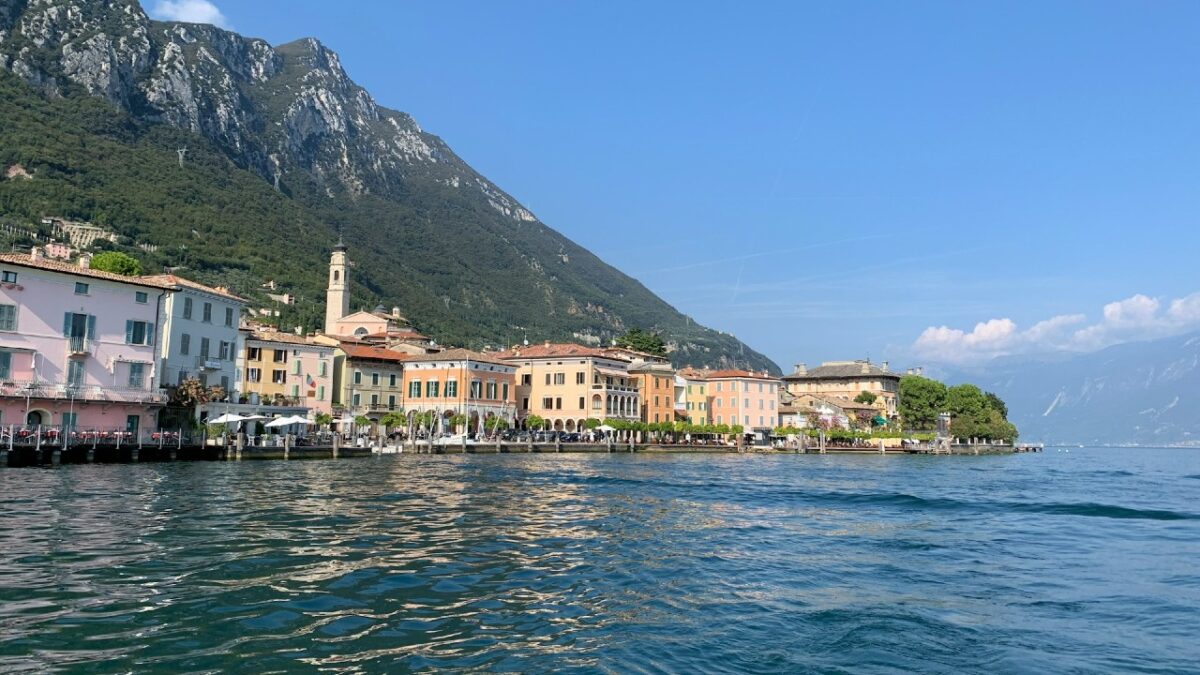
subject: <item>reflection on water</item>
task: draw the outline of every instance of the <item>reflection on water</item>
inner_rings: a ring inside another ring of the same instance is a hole
[[[1095,451],[1010,457],[946,458],[891,457],[399,456],[353,461],[193,463],[0,471],[3,567],[0,589],[0,670],[173,671],[389,671],[418,669],[752,671],[912,669],[926,671],[1188,670],[1200,658],[1193,627],[1200,624],[1200,508],[1195,503],[1200,454],[1177,451]]]

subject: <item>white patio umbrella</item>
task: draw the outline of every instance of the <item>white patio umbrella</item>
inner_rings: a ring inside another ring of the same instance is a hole
[[[216,418],[208,421],[209,424],[226,424],[240,422],[250,418],[231,413],[227,413]]]
[[[295,423],[291,417],[278,417],[267,423],[264,426],[268,428],[276,428],[290,425]]]
[[[608,432],[615,431],[615,428],[607,424],[603,424],[595,428],[597,431]]]

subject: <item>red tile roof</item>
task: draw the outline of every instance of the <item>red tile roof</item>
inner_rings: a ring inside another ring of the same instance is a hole
[[[563,357],[594,357],[622,361],[629,361],[626,358],[611,354],[605,350],[571,343],[546,343],[548,344],[523,346],[495,353],[495,358],[510,360]]]
[[[80,276],[161,289],[171,289],[170,285],[157,281],[149,280],[139,277],[122,275],[104,271],[81,267],[76,264],[42,258],[34,258],[29,254],[7,253],[0,255],[0,262],[38,269]]]
[[[399,363],[408,360],[409,356],[400,352],[382,348],[343,341],[339,346],[346,354],[348,358],[355,359],[363,359],[389,361]]]
[[[764,372],[755,372],[743,370],[731,369],[713,371],[707,375],[707,379],[748,379],[771,380],[778,380],[781,379]]]
[[[408,361],[413,362],[472,361],[512,367],[513,365],[499,358],[499,353],[486,354],[466,349],[456,348],[428,354],[408,356]]]
[[[139,277],[144,280],[164,283],[174,287],[183,287],[225,297],[238,302],[247,302],[245,299],[233,294],[226,289],[207,286],[198,282],[171,274],[161,274],[157,275],[148,275]]]

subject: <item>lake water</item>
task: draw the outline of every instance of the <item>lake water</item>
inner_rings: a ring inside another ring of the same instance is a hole
[[[418,669],[609,672],[1195,672],[1200,666],[1200,450],[1049,449],[1045,454],[970,457],[545,455],[391,456],[362,460],[118,465],[0,470],[0,671],[401,672]]]

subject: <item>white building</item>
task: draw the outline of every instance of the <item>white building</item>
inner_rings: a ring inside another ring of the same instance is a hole
[[[167,285],[171,290],[165,302],[159,353],[160,359],[160,382],[162,386],[174,386],[194,377],[206,386],[221,386],[228,394],[236,382],[240,315],[246,301],[223,288],[214,288],[172,275],[164,274],[142,278]]]

